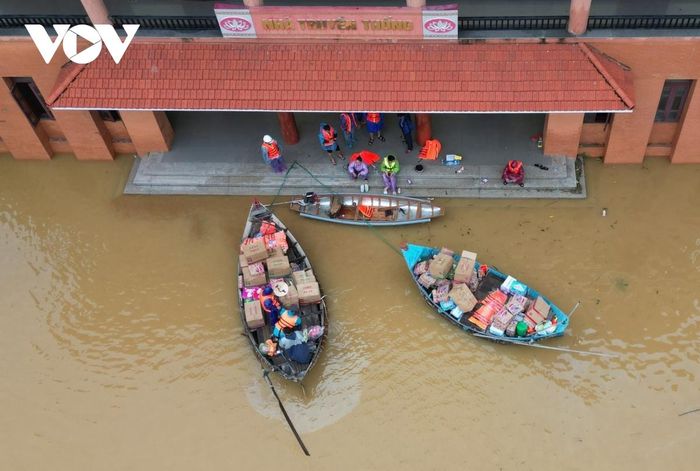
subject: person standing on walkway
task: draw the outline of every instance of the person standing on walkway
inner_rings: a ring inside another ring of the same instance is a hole
[[[394,195],[401,192],[397,184],[397,175],[400,170],[399,162],[394,155],[387,155],[382,162],[381,169],[383,181],[385,186],[384,190],[384,194],[388,194],[389,190]]]
[[[280,148],[276,141],[269,135],[264,135],[261,150],[264,162],[271,166],[271,168],[277,173],[285,172],[287,168],[281,153]]]
[[[413,151],[413,141],[412,132],[414,128],[414,125],[410,114],[398,114],[399,120],[399,126],[402,133],[402,138],[407,147],[405,152],[409,153]]]
[[[321,123],[318,135],[318,138],[322,149],[327,152],[330,160],[333,165],[337,165],[333,157],[333,152],[336,152],[339,159],[344,159],[344,157],[337,142],[337,133],[333,127],[326,123]]]
[[[385,139],[381,132],[383,128],[383,115],[380,113],[367,113],[366,116],[367,129],[369,134],[369,145],[373,145],[375,134],[379,140],[383,142],[385,141]]]
[[[341,113],[340,116],[341,129],[343,133],[348,150],[352,148],[356,141],[355,133],[358,127],[358,121],[353,113]]]

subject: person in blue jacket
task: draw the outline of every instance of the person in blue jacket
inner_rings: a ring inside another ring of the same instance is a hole
[[[407,153],[413,152],[413,138],[412,133],[414,129],[414,124],[412,120],[411,115],[405,113],[403,114],[398,114],[399,119],[398,123],[402,134],[402,139],[407,147],[405,151]]]

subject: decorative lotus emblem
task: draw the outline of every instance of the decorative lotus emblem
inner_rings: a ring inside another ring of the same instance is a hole
[[[243,32],[248,30],[253,26],[250,22],[243,18],[237,17],[228,17],[221,20],[220,24],[223,29],[234,32]]]
[[[456,23],[448,19],[442,18],[438,19],[433,19],[428,21],[424,24],[424,28],[432,33],[436,33],[440,34],[444,33],[448,33],[452,31],[456,28]]]

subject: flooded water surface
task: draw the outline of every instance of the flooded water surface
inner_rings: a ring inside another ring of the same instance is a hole
[[[304,469],[490,469],[587,470],[698,469],[700,412],[683,413],[700,408],[700,166],[674,166],[654,160],[640,166],[603,167],[598,161],[587,161],[588,199],[579,201],[441,200],[448,214],[431,224],[377,231],[304,220],[279,205],[277,212],[306,249],[327,297],[330,321],[329,346],[301,388],[272,376],[279,393],[312,455],[305,458],[286,425],[242,330],[235,298],[237,250],[251,198],[217,197],[125,196],[120,194],[132,160],[123,157],[112,163],[81,163],[65,157],[49,162],[17,162],[0,157],[0,470]],[[476,251],[480,259],[514,275],[543,292],[566,311],[581,301],[565,336],[542,345],[615,354],[610,358],[492,343],[468,336],[438,317],[425,305],[395,247],[402,241]]]

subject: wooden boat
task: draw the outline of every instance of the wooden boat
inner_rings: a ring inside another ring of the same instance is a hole
[[[443,209],[433,204],[430,200],[397,196],[360,194],[338,194],[310,195],[294,201],[290,205],[290,209],[297,212],[302,216],[313,219],[352,225],[394,226],[429,222],[434,218],[444,214]]]
[[[297,382],[302,380],[308,372],[312,369],[325,345],[328,328],[328,322],[326,306],[321,292],[320,302],[289,308],[302,319],[302,330],[312,326],[323,326],[323,334],[315,340],[307,340],[312,350],[312,358],[309,364],[301,364],[289,359],[282,353],[272,357],[262,354],[258,346],[270,338],[274,326],[270,324],[263,311],[265,325],[256,329],[249,329],[246,319],[244,303],[252,301],[244,298],[244,289],[246,294],[250,292],[251,288],[245,288],[243,282],[243,267],[241,261],[243,255],[239,255],[238,272],[238,296],[241,319],[245,334],[248,339],[253,350],[265,369],[276,372],[286,379]],[[257,235],[264,222],[275,224],[277,231],[284,231],[288,248],[286,253],[293,271],[310,270],[312,267],[303,249],[292,234],[276,215],[258,203],[254,203],[251,207],[243,234],[242,242],[246,239]],[[283,277],[285,283],[292,283],[291,276]],[[269,277],[266,270],[266,279],[269,284]]]
[[[485,267],[485,273],[476,286],[476,290],[472,290],[475,297],[479,302],[472,311],[466,312],[459,318],[455,317],[447,310],[442,308],[440,304],[433,301],[431,290],[423,286],[418,280],[419,276],[414,273],[414,269],[418,263],[428,260],[440,252],[440,249],[411,244],[406,244],[402,249],[402,253],[412,276],[426,302],[442,316],[465,331],[477,336],[500,342],[523,343],[532,343],[546,338],[559,336],[563,335],[569,323],[569,316],[548,299],[529,286],[525,295],[530,302],[540,297],[549,305],[550,312],[548,320],[554,324],[545,331],[533,333],[522,337],[499,335],[492,333],[489,328],[483,329],[478,328],[468,320],[475,311],[481,306],[481,302],[493,291],[499,289],[508,276],[492,267]],[[477,261],[474,266],[477,272],[481,269],[481,264]],[[452,257],[457,261],[460,255],[456,254]]]

